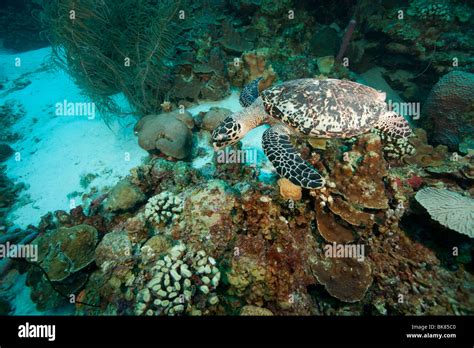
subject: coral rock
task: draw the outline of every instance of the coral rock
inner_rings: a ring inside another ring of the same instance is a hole
[[[126,231],[113,231],[105,235],[95,250],[95,260],[97,265],[101,268],[106,268],[112,265],[115,266],[123,263],[129,260],[132,253],[132,245]]]
[[[215,257],[226,248],[229,242],[233,237],[232,229],[231,212],[235,204],[235,198],[225,182],[220,180],[211,180],[205,185],[197,187],[187,194],[184,205],[179,226],[179,231],[186,231],[181,236],[186,242],[194,245],[196,249],[201,248],[211,255]]]
[[[139,145],[144,149],[148,151],[158,150],[167,155],[178,159],[182,159],[186,157],[190,154],[192,141],[192,133],[190,129],[192,125],[192,117],[187,111],[183,112],[176,110],[174,112],[157,115],[148,115],[142,118],[135,126],[135,132],[138,136]]]
[[[205,113],[204,118],[203,116],[201,127],[202,128],[209,131],[213,131],[224,119],[232,113],[229,109],[217,107],[211,107],[209,111]]]
[[[318,262],[312,269],[319,283],[325,286],[326,290],[333,296],[344,302],[356,302],[361,300],[372,283],[373,279],[370,265],[367,261],[360,262],[352,258],[343,258],[339,259],[333,258],[327,258]]]
[[[60,228],[45,234],[35,239],[32,244],[38,246],[38,262],[44,269],[52,281],[60,281],[65,279],[70,275],[81,270],[94,261],[94,250],[98,240],[98,235],[97,230],[93,227],[85,224],[67,228]]]
[[[359,138],[355,149],[345,154],[346,161],[336,164],[334,172],[334,179],[337,183],[337,188],[347,200],[354,205],[360,205],[366,208],[377,209],[384,209],[388,208],[388,200],[385,193],[383,178],[387,175],[387,165],[382,155],[381,150],[382,145],[379,137],[374,134],[365,134]]]
[[[242,316],[273,316],[273,314],[269,309],[250,305],[246,305],[241,309],[240,314]]]
[[[108,211],[115,212],[122,211],[126,211],[134,208],[138,204],[142,202],[146,199],[145,195],[141,192],[139,188],[134,185],[127,180],[122,180],[112,189],[104,203],[104,208]]]
[[[421,128],[417,128],[414,133],[417,136],[409,138],[409,142],[416,148],[416,153],[411,156],[404,157],[404,161],[409,164],[415,164],[421,167],[437,166],[442,165],[448,154],[448,150],[447,146],[443,145],[439,145],[435,147],[435,148],[427,143],[427,135],[425,130]]]

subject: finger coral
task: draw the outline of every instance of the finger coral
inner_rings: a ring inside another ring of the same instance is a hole
[[[155,196],[151,197],[146,205],[144,214],[146,219],[155,223],[159,225],[161,224],[165,224],[177,218],[179,214],[183,211],[183,201],[179,196],[172,193],[168,191],[165,191]]]
[[[168,254],[156,261],[155,265],[150,270],[151,278],[138,293],[135,309],[135,315],[178,315],[182,314],[199,315],[209,306],[218,305],[219,299],[215,291],[220,281],[220,272],[214,259],[201,250],[195,253],[186,249],[185,244],[178,244],[169,250]]]

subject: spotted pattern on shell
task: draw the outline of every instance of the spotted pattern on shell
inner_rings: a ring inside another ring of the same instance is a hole
[[[262,91],[262,98],[266,112],[272,117],[280,120],[294,129],[306,135],[327,138],[339,137],[346,138],[368,132],[377,123],[379,119],[387,110],[385,99],[385,94],[374,89],[351,81],[331,79],[322,80],[310,79],[299,79],[286,82]]]

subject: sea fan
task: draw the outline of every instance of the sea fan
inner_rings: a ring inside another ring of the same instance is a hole
[[[448,228],[468,236],[474,239],[474,199],[460,195],[458,193],[443,189],[428,187],[417,192],[415,198],[428,212],[432,218]]]
[[[118,106],[112,96],[122,92],[131,106],[133,111],[141,116],[159,111],[165,90],[164,79],[169,69],[167,61],[174,50],[174,40],[178,32],[177,13],[182,1],[164,0],[134,0],[112,1],[85,0],[79,1],[65,0],[42,1],[43,11],[40,16],[53,49],[53,59],[60,66],[68,71],[78,84],[93,100],[100,110],[121,114],[125,113]]]

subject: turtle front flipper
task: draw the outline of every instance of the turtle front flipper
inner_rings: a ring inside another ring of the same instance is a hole
[[[324,179],[313,166],[301,158],[300,154],[296,151],[291,142],[288,132],[284,126],[276,125],[266,130],[263,135],[262,140],[263,149],[266,155],[273,165],[279,175],[289,180],[294,184],[304,188],[313,189],[321,188],[324,184]]]

